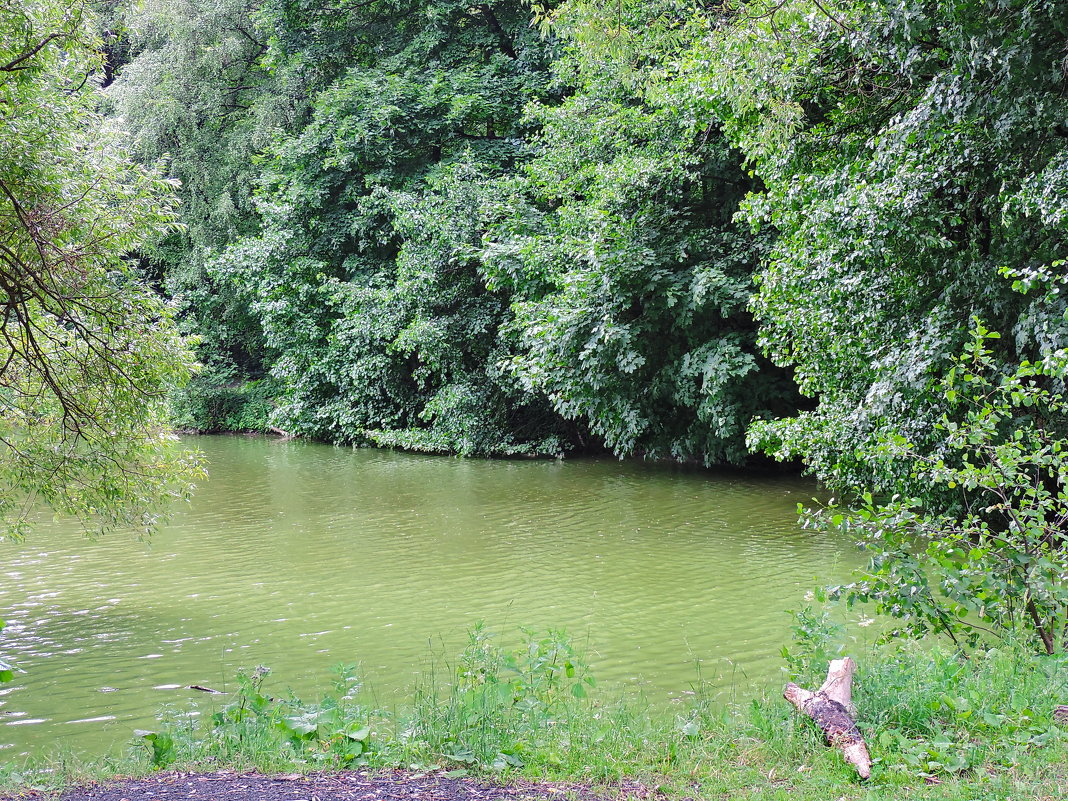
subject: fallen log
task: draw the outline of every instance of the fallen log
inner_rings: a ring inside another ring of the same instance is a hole
[[[783,696],[801,712],[811,718],[824,734],[828,744],[841,750],[847,762],[855,766],[862,780],[870,777],[872,762],[864,739],[855,723],[856,710],[851,700],[852,678],[857,666],[850,657],[830,662],[826,681],[816,692],[806,690],[793,683],[787,684]]]

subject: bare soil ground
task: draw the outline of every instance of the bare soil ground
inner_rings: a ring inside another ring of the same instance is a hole
[[[521,782],[502,784],[468,778],[451,778],[436,774],[350,772],[322,775],[288,775],[270,776],[222,771],[209,774],[165,773],[138,779],[117,779],[110,782],[69,789],[58,795],[29,790],[17,796],[6,796],[0,801],[57,798],[61,801],[606,801],[615,798],[645,799],[654,794],[641,783],[630,782],[605,790],[575,784],[542,782]]]

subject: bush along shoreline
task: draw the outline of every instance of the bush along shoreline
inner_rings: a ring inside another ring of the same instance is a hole
[[[670,712],[652,710],[642,699],[615,697],[600,687],[565,633],[527,634],[526,645],[514,651],[500,649],[487,629],[478,626],[446,677],[429,674],[408,705],[387,711],[371,704],[352,666],[338,666],[333,688],[316,700],[273,694],[267,667],[241,671],[232,692],[208,695],[192,708],[164,710],[156,730],[139,732],[123,755],[85,763],[69,756],[41,758],[0,768],[0,787],[9,792],[55,790],[117,776],[149,776],[162,770],[285,773],[397,770],[446,777],[486,777],[504,783],[534,778],[616,788],[633,779],[669,798],[1023,799],[1062,798],[1068,788],[1068,728],[1055,719],[1057,705],[1068,700],[1068,654],[1039,655],[1010,643],[959,651],[900,639],[854,655],[860,665],[854,693],[860,727],[875,760],[871,779],[863,783],[808,719],[796,714],[782,698],[767,697],[725,706],[703,685],[696,683],[688,700]],[[818,687],[829,658],[842,652],[841,630],[810,609],[798,616],[794,644],[785,648],[788,679]]]

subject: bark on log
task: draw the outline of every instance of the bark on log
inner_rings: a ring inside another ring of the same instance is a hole
[[[806,690],[793,683],[787,684],[783,696],[800,711],[811,718],[823,732],[828,744],[841,750],[847,762],[854,765],[863,780],[870,777],[872,763],[866,744],[855,723],[856,710],[851,699],[852,676],[856,669],[856,664],[850,657],[830,662],[826,681],[816,692]]]

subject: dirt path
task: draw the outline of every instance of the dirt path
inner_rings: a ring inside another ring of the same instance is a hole
[[[353,772],[325,775],[298,775],[266,776],[253,773],[223,772],[211,774],[166,773],[140,779],[124,780],[68,790],[58,797],[62,801],[223,801],[606,801],[611,798],[647,798],[652,794],[638,782],[629,782],[606,793],[593,791],[588,787],[572,784],[541,782],[521,782],[505,785],[467,778],[450,778],[439,775],[415,775],[399,772],[377,773]],[[30,791],[23,795],[7,796],[0,800],[57,798],[53,795]]]

